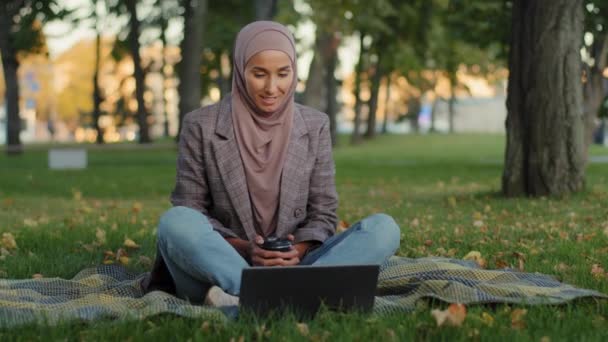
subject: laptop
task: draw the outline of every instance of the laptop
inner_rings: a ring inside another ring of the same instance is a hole
[[[266,316],[272,313],[280,314],[287,311],[294,314],[300,318],[312,318],[322,305],[330,310],[347,311],[370,312],[373,307],[379,272],[379,265],[342,265],[340,266],[303,266],[281,267],[253,267],[243,269],[240,292],[240,310],[251,312],[258,316]]]

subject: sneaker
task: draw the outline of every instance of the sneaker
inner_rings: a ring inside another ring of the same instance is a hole
[[[214,307],[231,306],[238,306],[239,302],[239,297],[228,294],[221,289],[220,287],[216,286],[212,286],[207,293],[204,302],[205,305],[209,305]]]

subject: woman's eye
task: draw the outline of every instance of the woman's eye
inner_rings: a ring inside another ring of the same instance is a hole
[[[254,74],[254,77],[259,78],[261,78],[265,76],[264,74],[261,74],[257,73],[259,74]]]
[[[289,73],[283,73],[278,75],[280,76],[278,77],[284,78],[289,76]]]

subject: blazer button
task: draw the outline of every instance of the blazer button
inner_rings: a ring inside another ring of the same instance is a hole
[[[299,217],[303,214],[303,210],[301,208],[297,208],[296,210],[295,208],[294,215],[297,219]]]

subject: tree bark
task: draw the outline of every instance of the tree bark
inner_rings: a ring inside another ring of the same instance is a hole
[[[583,91],[585,114],[586,140],[587,144],[591,143],[593,139],[593,134],[596,127],[596,120],[598,116],[599,109],[604,100],[606,90],[605,85],[606,81],[603,75],[603,71],[606,67],[608,50],[608,34],[595,34],[593,44],[591,47],[591,56],[595,62],[592,66],[584,64],[585,76],[585,82],[583,87]]]
[[[389,108],[390,99],[391,93],[391,78],[390,73],[386,78],[386,92],[385,105],[384,107],[385,109],[381,132],[384,134],[388,133],[388,120],[390,112],[388,108]]]
[[[370,139],[374,137],[376,133],[376,114],[378,106],[378,99],[380,87],[380,82],[383,76],[382,61],[382,53],[378,53],[378,59],[375,66],[375,70],[371,82],[371,86],[370,90],[371,94],[369,105],[369,113],[367,119],[367,126],[365,134],[365,138]]]
[[[454,129],[455,123],[454,124],[455,114],[455,104],[456,100],[455,95],[455,84],[450,79],[450,97],[448,101],[448,105],[449,125],[449,133],[454,133]]]
[[[99,19],[96,13],[95,17],[96,23],[95,22],[96,28],[95,55],[95,63],[93,79],[93,114],[92,112],[93,125],[97,133],[96,142],[98,144],[104,144],[104,130],[100,127],[99,122],[100,114],[101,116],[100,106],[102,99],[98,81],[99,77],[99,73],[101,56],[101,34],[97,25],[99,20]],[[95,13],[97,6],[97,1],[95,1]]]
[[[179,68],[179,80],[178,90],[180,98],[179,105],[179,127],[177,139],[179,139],[183,118],[187,113],[201,106],[201,75],[200,68],[202,59],[204,26],[204,18],[207,12],[207,0],[186,0],[184,16],[184,37],[180,45],[182,57]]]
[[[503,193],[507,196],[527,195],[531,196],[560,195],[578,191],[584,187],[584,181],[587,147],[586,143],[581,80],[581,61],[580,50],[583,33],[583,0],[516,0],[513,4],[512,41],[509,62],[509,79],[507,103],[507,142],[502,183]]]
[[[139,36],[140,28],[140,23],[137,17],[136,0],[127,0],[126,3],[127,9],[130,15],[129,24],[130,30],[128,39],[134,66],[134,75],[136,86],[135,92],[138,106],[137,111],[137,120],[139,128],[139,143],[147,143],[151,142],[149,133],[148,114],[145,105],[144,97],[145,79],[144,71],[141,64]]]
[[[255,10],[256,20],[271,20],[275,17],[277,10],[277,0],[255,0],[254,4],[255,6]]]
[[[363,42],[365,34],[362,31],[360,34],[360,52],[358,61],[356,65],[355,72],[355,86],[354,93],[355,97],[354,118],[354,125],[351,140],[351,144],[356,144],[360,142],[361,138],[360,130],[361,118],[361,113],[362,101],[360,96],[361,84],[361,76],[363,69],[364,61],[363,63],[364,53],[364,46]]]
[[[20,1],[1,4],[0,9],[0,50],[5,80],[6,90],[5,96],[6,100],[6,151],[8,155],[22,154],[23,148],[20,138],[21,125],[21,121],[19,109],[19,88],[17,72],[19,63],[16,57],[17,52],[12,43],[11,34],[11,28],[13,24],[12,18],[16,14],[20,7]]]
[[[326,69],[323,55],[324,45],[327,41],[324,36],[326,35],[318,29],[316,36],[314,54],[310,66],[303,97],[303,103],[308,106],[321,110],[327,106],[326,101],[327,95],[326,82],[324,82]]]
[[[318,30],[315,42],[315,49],[313,58],[311,62],[309,73],[303,98],[303,103],[314,108],[324,111],[329,116],[331,128],[332,142],[335,146],[336,140],[337,85],[334,75],[338,60],[337,57],[337,52],[340,41],[339,37],[332,32]]]
[[[338,59],[337,52],[335,49],[332,56],[329,56],[328,62],[326,66],[325,79],[325,85],[327,97],[326,100],[327,105],[325,111],[329,117],[330,123],[330,130],[332,142],[332,146],[337,146],[337,122],[336,117],[338,104],[336,99],[337,93],[337,87],[336,80],[334,74]]]
[[[165,87],[168,76],[165,70],[166,62],[167,40],[166,35],[166,31],[168,26],[168,22],[165,12],[161,13],[160,36],[162,47],[162,53],[161,60],[160,73],[162,77],[161,94],[161,102],[163,114],[163,137],[167,138],[170,136],[169,127],[169,119],[167,107],[167,103],[165,95],[166,89]]]

